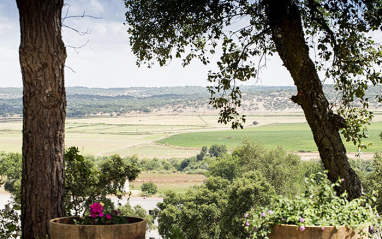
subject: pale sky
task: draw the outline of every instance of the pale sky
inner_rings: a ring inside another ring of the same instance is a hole
[[[66,86],[77,86],[109,88],[114,87],[135,87],[142,86],[146,87],[177,86],[207,86],[207,71],[215,69],[214,63],[205,66],[196,60],[184,69],[178,60],[173,60],[168,66],[162,67],[157,66],[148,70],[146,66],[137,67],[135,63],[136,58],[130,51],[127,28],[124,24],[125,7],[122,0],[65,0],[69,7],[64,9],[63,16],[67,10],[71,16],[85,14],[102,18],[98,19],[85,18],[74,20],[67,20],[63,23],[81,31],[91,31],[89,35],[81,36],[67,28],[63,28],[63,39],[67,46],[80,46],[89,41],[87,45],[76,51],[71,48],[67,47],[67,55],[65,77]],[[18,11],[15,0],[0,0],[0,87],[22,87],[22,81],[19,63],[18,50],[20,39]],[[260,76],[260,82],[256,83],[255,78],[245,85],[294,85],[290,75],[281,64],[278,56],[267,61],[267,69],[264,69]]]

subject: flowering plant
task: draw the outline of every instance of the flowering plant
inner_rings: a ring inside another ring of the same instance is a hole
[[[101,201],[100,203],[93,203],[90,207],[90,217],[81,217],[79,221],[75,221],[76,224],[89,225],[103,225],[118,224],[122,224],[127,223],[124,217],[120,216],[119,215],[119,211],[115,210],[108,212],[104,211],[104,205]]]
[[[322,230],[325,230],[325,226],[334,226],[337,228],[340,226],[346,226],[350,228],[361,230],[368,226],[371,231],[378,229],[381,225],[381,218],[374,208],[370,207],[370,202],[375,200],[375,194],[372,196],[363,196],[348,202],[346,192],[338,197],[334,189],[345,181],[341,180],[329,185],[326,174],[320,173],[316,175],[312,175],[309,179],[305,179],[306,186],[305,192],[296,196],[291,198],[279,196],[275,196],[271,203],[268,207],[254,207],[244,215],[244,226],[249,235],[249,238],[268,238],[268,235],[271,231],[271,225],[275,225],[288,224],[297,225],[300,231],[304,231],[306,226],[320,226]]]

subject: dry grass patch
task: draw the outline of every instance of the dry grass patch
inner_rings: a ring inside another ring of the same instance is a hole
[[[147,173],[145,172],[140,174],[138,178],[134,181],[130,183],[130,189],[135,190],[140,190],[143,183],[152,182],[158,187],[158,192],[163,195],[166,191],[171,190],[178,192],[185,192],[190,187],[196,185],[201,185],[206,178],[204,175],[198,174],[194,174],[172,173],[153,173],[149,172]]]

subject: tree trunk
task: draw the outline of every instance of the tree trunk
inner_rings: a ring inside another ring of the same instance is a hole
[[[65,46],[62,40],[61,31],[61,13],[63,5],[63,0],[16,0],[20,17],[21,41],[19,51],[23,82],[23,146],[22,191],[21,204],[22,210],[21,217],[23,238],[46,238],[49,228],[49,219],[62,216],[64,212],[63,202],[64,198],[64,132],[66,112],[66,97],[64,83],[64,67],[66,56]]]
[[[360,181],[354,170],[350,167],[345,148],[342,142],[339,132],[339,125],[336,120],[336,115],[332,114],[329,108],[329,104],[324,94],[322,84],[317,73],[315,66],[309,56],[309,49],[305,42],[300,13],[298,8],[293,1],[289,0],[282,1],[274,0],[269,0],[267,3],[267,13],[270,26],[272,30],[272,37],[278,52],[285,66],[291,74],[298,91],[297,95],[292,97],[293,101],[301,106],[304,112],[307,121],[312,131],[322,161],[325,167],[329,171],[328,177],[333,183],[340,178],[345,180],[337,190],[341,193],[347,190],[349,200],[360,197],[362,190]]]

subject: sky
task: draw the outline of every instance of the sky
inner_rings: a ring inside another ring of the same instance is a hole
[[[174,60],[168,65],[163,67],[155,66],[149,69],[144,65],[139,68],[136,64],[136,57],[130,52],[129,38],[127,27],[124,23],[125,8],[122,0],[66,0],[63,15],[73,16],[90,15],[100,19],[88,18],[66,19],[62,24],[90,34],[81,36],[69,28],[63,27],[63,39],[67,47],[67,56],[65,72],[65,83],[67,87],[77,86],[106,88],[123,87],[153,87],[176,86],[208,86],[207,75],[209,70],[216,71],[216,66],[212,63],[206,66],[195,59],[190,65],[183,68],[180,60]],[[0,87],[22,87],[22,80],[18,54],[18,49],[20,42],[20,35],[18,11],[15,0],[0,0]],[[267,61],[267,68],[261,72],[259,80],[253,79],[244,85],[250,85],[273,86],[278,85],[283,86],[294,85],[290,75],[282,65],[277,55]],[[212,57],[212,62],[218,59],[217,55]],[[84,46],[78,49],[72,49],[79,46]]]

